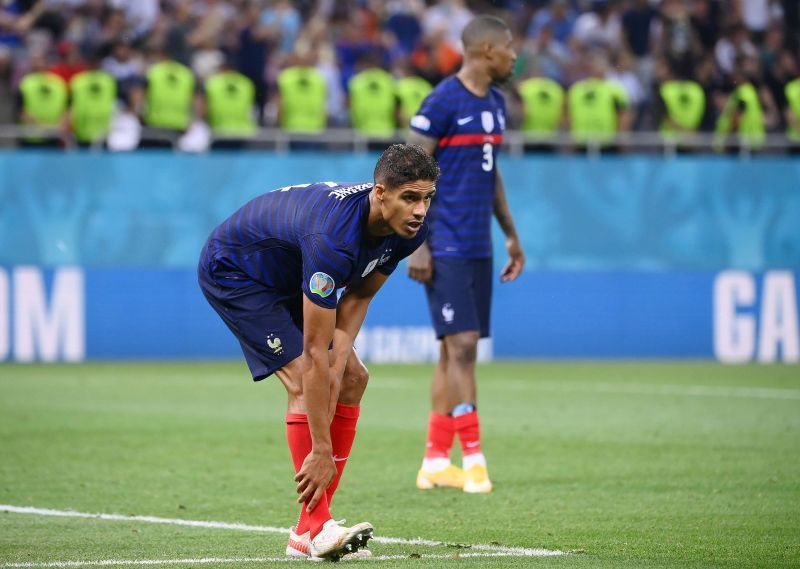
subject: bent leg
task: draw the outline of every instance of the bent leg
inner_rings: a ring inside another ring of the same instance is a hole
[[[302,383],[302,355],[275,372],[287,391],[288,402],[286,419],[287,431],[287,440],[293,462],[295,473],[299,472],[305,459],[312,450],[312,442],[303,394]],[[314,510],[310,513],[306,510],[307,503],[302,506],[295,533],[301,535],[310,530],[311,539],[318,534],[325,523],[332,518],[329,509],[327,496],[323,495]]]

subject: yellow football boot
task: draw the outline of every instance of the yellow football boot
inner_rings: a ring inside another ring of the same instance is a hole
[[[457,466],[451,464],[442,470],[434,472],[430,472],[420,468],[417,476],[416,485],[418,489],[425,490],[442,487],[462,489],[464,486],[464,471]]]
[[[489,478],[486,466],[479,464],[475,464],[463,472],[464,476],[463,491],[469,493],[488,493],[492,491],[492,484]]]

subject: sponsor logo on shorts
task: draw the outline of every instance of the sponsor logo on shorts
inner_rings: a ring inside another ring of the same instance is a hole
[[[268,334],[266,343],[268,347],[272,350],[275,355],[279,355],[283,353],[283,348],[281,339],[273,334]]]
[[[454,319],[455,311],[450,303],[445,303],[442,308],[441,312],[444,319],[445,323],[452,323]]]
[[[329,275],[323,272],[316,272],[311,277],[309,283],[309,288],[311,292],[325,298],[329,296],[335,289],[335,283],[333,278]]]

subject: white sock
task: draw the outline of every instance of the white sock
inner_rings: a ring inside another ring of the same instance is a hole
[[[438,457],[434,458],[423,458],[422,469],[428,472],[439,472],[444,470],[451,465],[451,460],[447,457]]]
[[[470,468],[475,465],[480,465],[486,467],[486,461],[485,456],[481,453],[474,453],[463,457],[462,464],[464,470],[468,470]]]

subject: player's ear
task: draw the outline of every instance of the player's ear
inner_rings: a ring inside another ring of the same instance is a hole
[[[383,202],[385,193],[386,192],[386,188],[383,184],[379,183],[375,183],[374,187],[376,194],[376,198],[381,202]]]

